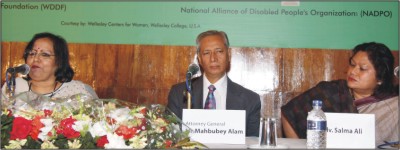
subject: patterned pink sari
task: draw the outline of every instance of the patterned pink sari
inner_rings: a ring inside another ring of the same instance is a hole
[[[384,144],[384,141],[392,142],[399,141],[399,112],[398,107],[399,103],[399,96],[393,96],[395,97],[388,98],[384,100],[378,101],[372,97],[369,97],[355,101],[355,105],[359,113],[366,114],[375,114],[375,127],[376,145]]]

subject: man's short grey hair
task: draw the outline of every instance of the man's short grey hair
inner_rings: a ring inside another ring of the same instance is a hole
[[[216,35],[221,36],[224,40],[224,44],[228,49],[229,47],[229,42],[227,34],[223,31],[212,30],[208,30],[208,31],[203,32],[198,35],[196,41],[197,54],[201,53],[200,52],[200,41],[206,37],[209,36]]]

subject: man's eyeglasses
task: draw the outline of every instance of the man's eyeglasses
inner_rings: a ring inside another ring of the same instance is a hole
[[[37,53],[39,52],[29,51],[28,53],[27,51],[27,56],[30,58],[32,58],[36,56],[38,56],[38,58],[43,59],[48,59],[52,57],[52,56],[56,56],[54,55],[43,52]]]

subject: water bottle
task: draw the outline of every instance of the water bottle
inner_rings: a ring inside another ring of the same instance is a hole
[[[313,109],[309,112],[308,111],[307,122],[307,149],[325,149],[326,147],[326,142],[327,124],[326,117],[324,113],[321,108],[322,106],[322,101],[320,100],[313,100],[312,105],[313,105]]]

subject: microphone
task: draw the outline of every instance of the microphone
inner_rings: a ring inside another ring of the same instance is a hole
[[[26,64],[21,65],[16,67],[11,67],[7,69],[7,72],[12,73],[19,73],[23,75],[25,75],[29,73],[30,69],[30,67]]]
[[[189,79],[200,70],[199,66],[197,64],[193,63],[189,65],[188,70],[186,75],[188,79]]]
[[[192,95],[191,92],[192,92],[191,85],[191,79],[193,75],[197,73],[200,69],[200,68],[197,64],[193,63],[189,65],[188,70],[186,74],[186,85],[187,91],[185,92],[187,96],[186,99],[187,97],[187,109],[191,109],[192,100],[191,95]]]

